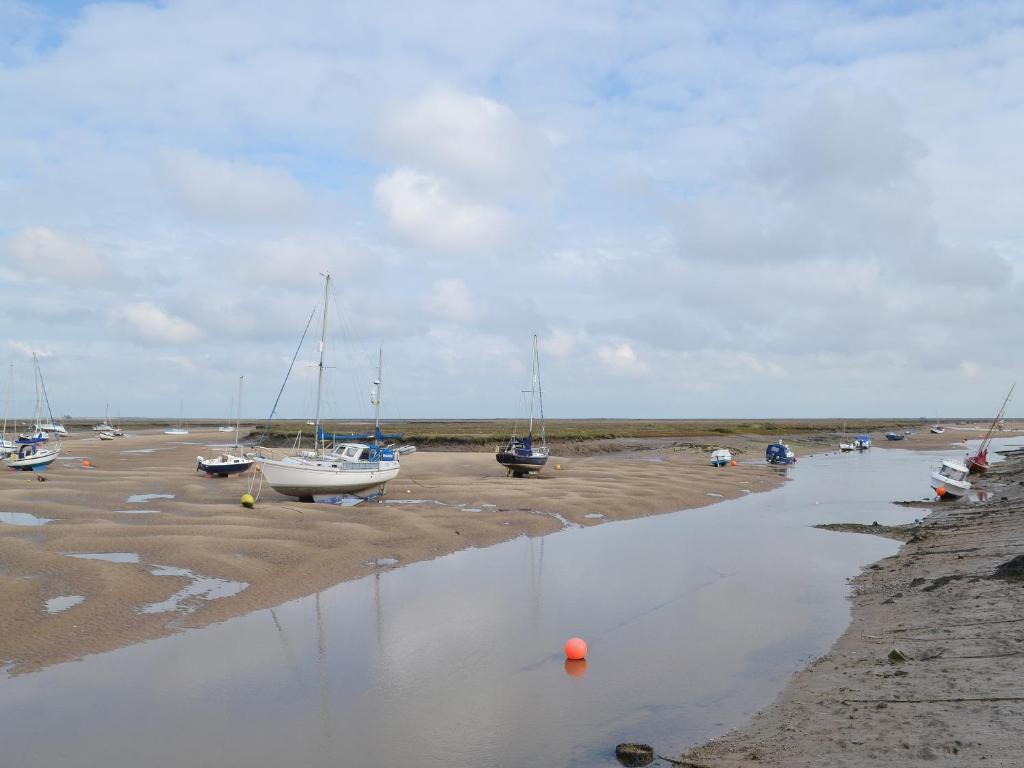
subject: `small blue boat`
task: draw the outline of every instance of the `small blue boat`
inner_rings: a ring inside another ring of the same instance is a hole
[[[794,452],[786,445],[780,441],[776,443],[771,444],[767,447],[765,456],[767,463],[775,465],[788,465],[796,462],[796,458]]]
[[[899,441],[904,439],[905,435],[900,433],[894,432],[886,432],[884,436],[887,440],[894,441]]]
[[[871,437],[865,434],[862,434],[857,436],[854,442],[855,448],[860,451],[869,449],[871,446]]]

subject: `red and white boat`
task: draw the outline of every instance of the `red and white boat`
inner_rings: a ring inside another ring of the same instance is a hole
[[[976,453],[967,457],[965,462],[971,474],[984,474],[989,469],[988,452],[988,448],[994,432],[1003,421],[1004,413],[1015,386],[1015,382],[1011,388],[1004,401],[1001,408],[991,424]]]

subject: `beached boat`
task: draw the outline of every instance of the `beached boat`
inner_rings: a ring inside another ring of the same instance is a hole
[[[1000,424],[1003,420],[1004,413],[1015,387],[1015,382],[1011,387],[1000,409],[985,435],[978,450],[974,454],[967,457],[966,464],[970,472],[976,474],[984,474],[989,469],[988,450],[994,431],[998,429]]]
[[[214,458],[205,458],[201,455],[197,457],[197,471],[201,471],[209,475],[224,477],[231,474],[238,474],[246,471],[254,465],[254,459],[242,455],[239,439],[239,430],[241,403],[244,377],[239,378],[238,407],[234,429],[235,435],[234,452],[225,452]],[[223,431],[223,426],[217,431]]]
[[[338,435],[326,433],[321,426],[321,407],[323,395],[324,359],[326,347],[327,321],[331,276],[326,274],[323,304],[323,319],[319,349],[318,380],[315,416],[314,450],[279,457],[278,452],[259,446],[255,458],[266,482],[275,490],[284,495],[297,497],[304,501],[315,501],[319,497],[329,497],[379,489],[383,494],[387,483],[398,476],[400,469],[398,454],[390,445],[381,445],[383,440],[393,438],[380,433],[380,410],[382,367],[382,350],[379,357],[378,374],[374,384],[375,427],[373,435]],[[372,442],[355,442],[372,437]]]
[[[944,434],[945,430],[940,424],[935,424],[930,428],[930,432],[936,434]]]
[[[107,404],[105,408],[105,415],[103,421],[99,424],[92,425],[92,431],[101,432],[112,432],[116,428],[109,423],[109,404]]]
[[[513,426],[512,434],[507,442],[497,448],[495,454],[497,462],[506,468],[509,476],[520,477],[540,471],[545,465],[549,455],[549,449],[546,443],[545,425],[539,367],[538,336],[533,334],[533,360],[530,390],[523,391],[529,393],[529,422],[526,437],[517,437],[517,425]],[[539,404],[540,438],[539,446],[534,440],[534,413],[535,403]]]
[[[765,456],[766,460],[769,464],[780,465],[786,465],[796,463],[796,458],[794,453],[786,444],[779,440],[778,442],[771,444],[767,447]]]
[[[109,431],[105,431],[98,434],[99,439],[104,441],[115,440],[115,435]]]
[[[966,479],[969,473],[968,467],[958,461],[944,460],[940,469],[931,474],[931,486],[940,498],[958,498],[966,494],[971,489],[971,482]]]
[[[865,434],[861,434],[856,437],[854,443],[856,450],[861,451],[869,449],[871,446],[871,437]]]
[[[710,465],[716,467],[728,466],[733,461],[733,457],[731,453],[728,449],[717,449],[712,452],[710,460]]]
[[[169,427],[164,430],[164,434],[171,435],[188,435],[189,433],[188,429],[183,424],[183,400],[179,408],[179,419],[177,425]]]
[[[43,445],[48,436],[39,429],[35,433],[22,435],[16,440],[17,452],[7,456],[8,466],[13,469],[29,471],[42,471],[59,457],[61,450],[60,436],[58,432],[54,445]],[[46,414],[50,412],[49,402],[37,357],[33,353],[33,363],[36,386],[36,402],[34,423],[43,423],[43,406],[45,402]],[[49,415],[49,423],[53,423],[52,413]]]
[[[884,436],[886,440],[893,441],[902,441],[905,437],[905,433],[890,432],[886,432]]]

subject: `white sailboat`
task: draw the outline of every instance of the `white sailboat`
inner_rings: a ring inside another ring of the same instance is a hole
[[[321,423],[321,407],[323,395],[324,360],[331,275],[325,275],[322,326],[319,353],[317,395],[314,421],[315,431],[314,449],[297,455],[281,456],[270,449],[259,447],[256,457],[265,480],[275,490],[283,495],[296,497],[304,501],[315,501],[319,497],[353,494],[378,488],[383,492],[385,484],[399,475],[400,465],[397,452],[392,448],[379,444],[387,436],[381,435],[379,414],[382,365],[382,352],[379,359],[378,374],[374,390],[375,426],[374,435],[337,435],[324,433]],[[353,441],[372,438],[372,443]]]
[[[109,404],[107,404],[105,408],[105,416],[103,422],[92,426],[92,431],[101,432],[113,432],[115,428],[109,422]]]
[[[60,433],[57,434],[55,445],[43,445],[47,438],[38,431],[33,435],[22,435],[16,440],[17,452],[10,454],[7,458],[8,465],[13,469],[29,471],[42,471],[58,458],[61,450]],[[43,423],[42,414],[43,400],[45,400],[50,423],[54,423],[50,412],[49,403],[37,357],[33,353],[33,362],[36,385],[36,406],[34,423]]]
[[[188,429],[183,426],[183,400],[179,407],[179,418],[177,426],[169,427],[164,430],[164,434],[171,435],[188,435],[189,433]]]
[[[215,458],[206,459],[201,455],[197,457],[197,471],[202,471],[209,475],[224,477],[231,474],[243,473],[253,466],[255,460],[241,455],[241,448],[239,440],[239,433],[240,415],[244,376],[239,377],[238,407],[234,429],[235,434],[234,453],[226,452]],[[218,431],[225,431],[222,426]]]

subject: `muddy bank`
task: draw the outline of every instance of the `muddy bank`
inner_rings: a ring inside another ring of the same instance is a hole
[[[910,538],[897,555],[872,565],[853,581],[853,622],[829,653],[796,675],[781,697],[747,726],[684,754],[684,764],[707,766],[815,766],[1018,765],[1024,700],[1019,683],[1024,675],[1024,585],[1021,555],[1024,550],[1024,460],[1014,459],[996,467],[978,485],[988,489],[988,501],[937,503],[920,526],[888,533]]]
[[[540,478],[510,479],[491,453],[419,452],[403,458],[401,477],[389,484],[387,502],[350,507],[299,503],[264,486],[254,510],[239,505],[240,494],[250,489],[250,475],[211,480],[195,472],[197,454],[211,455],[206,443],[225,439],[213,430],[181,437],[146,431],[115,441],[101,441],[89,434],[72,436],[64,445],[64,459],[42,476],[5,470],[0,475],[0,511],[13,514],[0,520],[0,659],[18,673],[269,607],[372,573],[383,564],[400,565],[523,536],[540,536],[570,525],[584,526],[701,506],[778,486],[783,479],[761,460],[719,470],[708,466],[706,453],[669,447],[589,457],[552,457]],[[75,558],[74,554],[113,556],[115,561]]]

